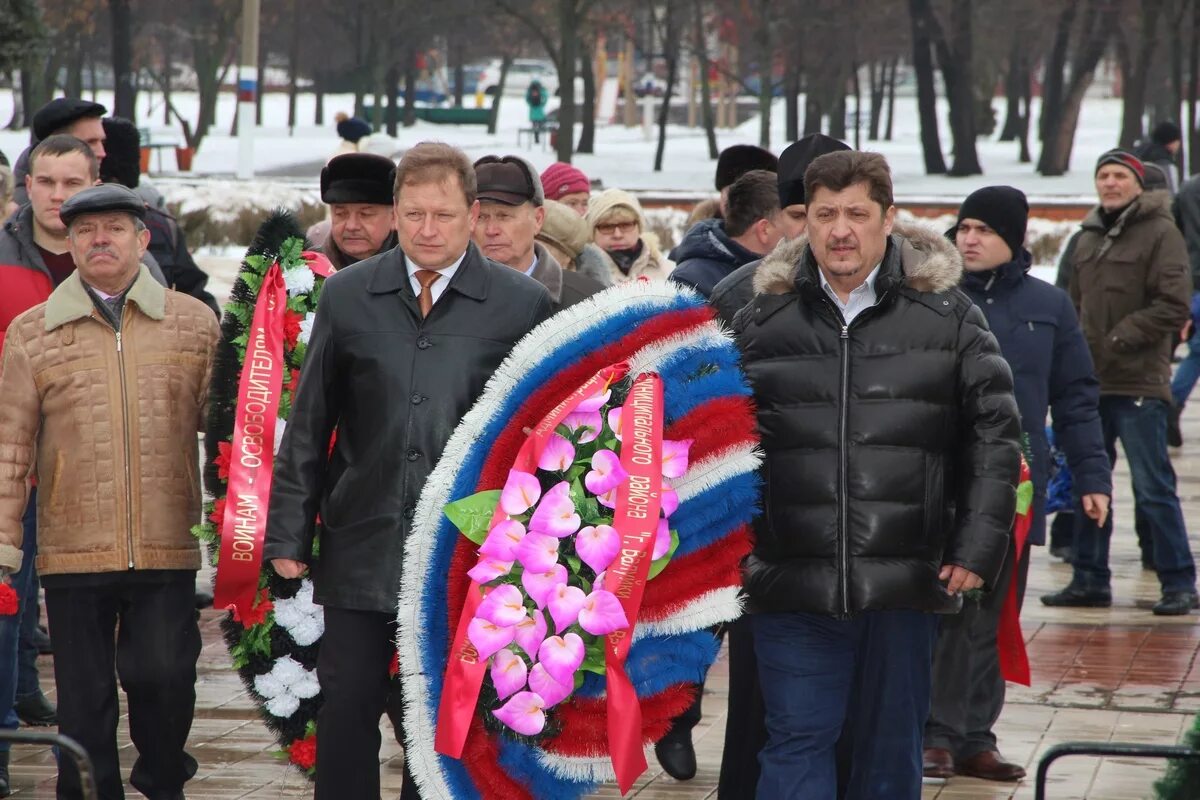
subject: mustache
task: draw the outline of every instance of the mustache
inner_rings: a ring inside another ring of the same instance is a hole
[[[106,254],[116,259],[117,254],[114,250],[107,246],[98,246],[88,249],[87,256],[89,259],[98,254]]]

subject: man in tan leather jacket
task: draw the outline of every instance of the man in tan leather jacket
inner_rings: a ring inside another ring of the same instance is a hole
[[[55,634],[55,673],[61,732],[81,743],[92,756],[102,797],[122,796],[116,734],[119,711],[114,661],[127,695],[130,733],[139,754],[129,780],[148,798],[177,798],[197,764],[184,750],[194,710],[195,667],[201,644],[194,608],[194,579],[201,555],[189,531],[200,515],[197,431],[201,429],[218,328],[211,310],[196,298],[164,289],[140,262],[148,243],[142,200],[123,186],[109,184],[82,191],[60,206],[77,271],[57,287],[47,301],[19,315],[8,328],[0,369],[0,556],[0,569],[20,567],[21,520],[31,469],[38,475],[39,570],[44,584],[49,622]],[[70,760],[61,761],[57,791],[59,798],[80,796],[79,776]]]

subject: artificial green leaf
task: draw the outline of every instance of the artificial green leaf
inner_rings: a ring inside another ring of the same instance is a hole
[[[447,518],[470,540],[481,546],[487,535],[491,519],[500,500],[501,490],[489,490],[447,504],[443,510]]]
[[[573,554],[567,555],[566,559],[572,573],[578,574],[581,568],[582,562],[578,556]]]
[[[585,651],[585,657],[579,669],[601,675],[605,675],[605,662],[604,645],[605,639],[600,636],[594,643],[589,645]]]
[[[670,530],[671,544],[666,554],[651,563],[648,573],[647,580],[653,579],[662,572],[670,561],[677,549],[679,544],[679,538],[676,530]]]
[[[1017,488],[1017,503],[1016,510],[1018,515],[1023,515],[1029,512],[1033,499],[1034,491],[1032,482],[1027,480],[1020,483]]]

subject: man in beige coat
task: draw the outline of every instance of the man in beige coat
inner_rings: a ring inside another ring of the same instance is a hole
[[[38,474],[39,569],[46,592],[46,608],[55,639],[55,673],[61,732],[81,743],[92,756],[102,798],[123,797],[116,738],[119,710],[114,662],[127,696],[130,734],[138,752],[129,781],[149,798],[179,798],[197,763],[183,750],[194,714],[196,663],[201,644],[194,608],[194,576],[200,565],[199,549],[188,531],[200,516],[197,431],[201,429],[218,328],[210,308],[192,297],[164,289],[140,262],[149,241],[142,200],[123,186],[109,184],[82,191],[60,206],[77,270],[42,303],[19,315],[8,328],[0,371],[0,569],[20,567],[21,520],[31,472]],[[59,763],[58,798],[80,797],[79,776],[69,758]]]

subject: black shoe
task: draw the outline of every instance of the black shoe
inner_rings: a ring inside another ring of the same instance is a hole
[[[38,651],[39,655],[53,655],[53,650],[52,643],[49,634],[44,626],[38,625],[35,630],[32,636],[32,642]]]
[[[1041,600],[1044,605],[1056,607],[1082,607],[1105,608],[1110,607],[1112,603],[1111,593],[1107,591],[1095,590],[1083,590],[1070,585],[1057,593],[1042,596]]]
[[[1169,447],[1181,447],[1183,443],[1181,428],[1181,419],[1182,408],[1174,405],[1172,405],[1169,411],[1167,434],[1167,439]]]
[[[9,797],[11,793],[9,770],[9,760],[10,750],[4,750],[0,752],[0,798]]]
[[[668,734],[655,745],[655,753],[658,761],[668,775],[680,781],[691,780],[697,773],[697,763],[694,749],[689,731],[681,735]]]
[[[1161,616],[1175,616],[1186,615],[1192,610],[1200,607],[1200,598],[1194,591],[1182,591],[1178,592],[1165,592],[1161,599],[1152,609],[1153,614]]]
[[[212,591],[208,589],[197,588],[195,591],[195,608],[199,610],[212,607],[214,598]]]
[[[40,690],[33,694],[17,698],[14,704],[14,710],[22,723],[31,726],[54,726],[58,724],[56,709]]]

